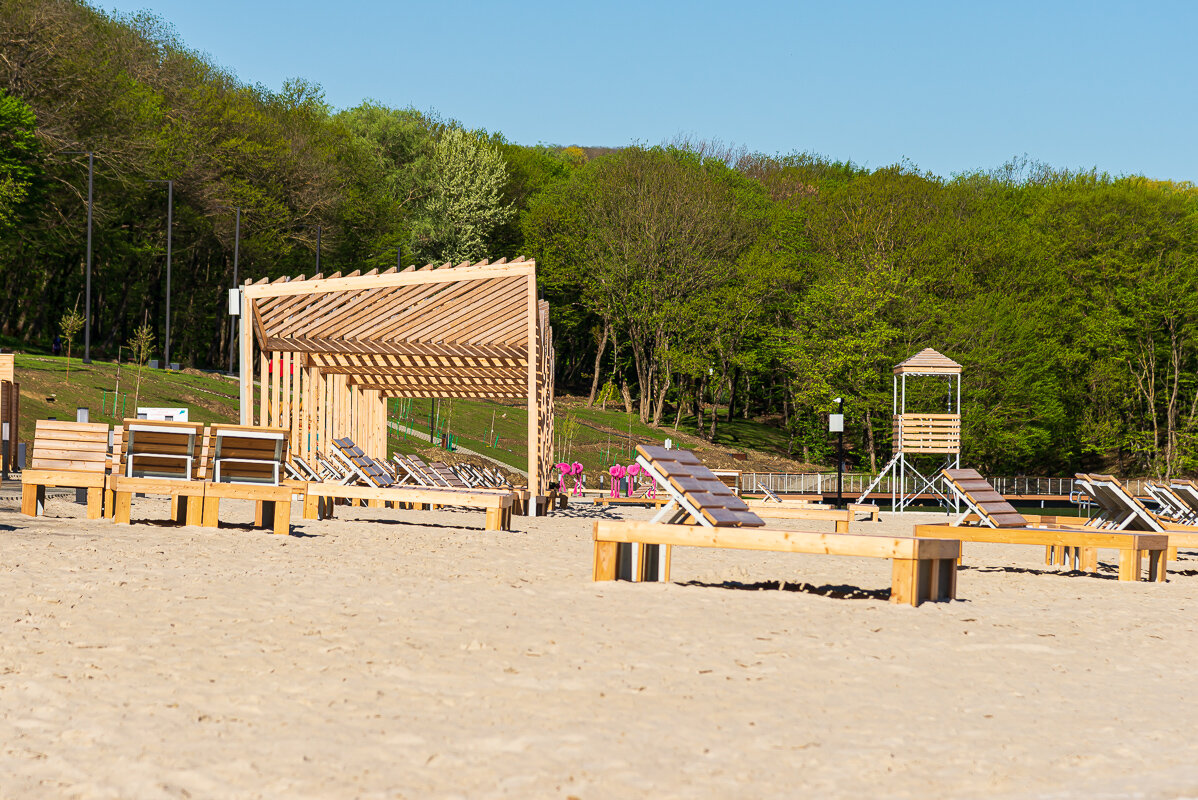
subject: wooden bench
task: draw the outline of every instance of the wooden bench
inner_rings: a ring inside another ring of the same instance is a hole
[[[787,530],[764,530],[765,522],[690,452],[638,445],[637,463],[666,491],[671,501],[649,522],[597,522],[594,529],[594,579],[669,580],[671,548],[676,545],[892,558],[894,562],[892,569],[892,601],[917,605],[925,600],[947,600],[955,598],[955,569],[961,546],[955,541],[921,541],[907,537],[882,537],[845,533],[821,533]],[[838,510],[837,525],[846,524],[852,512]]]
[[[948,539],[929,539],[736,527],[707,527],[633,522],[595,521],[594,526],[594,559],[593,578],[597,581],[623,579],[646,581],[670,581],[671,546],[689,546],[880,558],[892,559],[891,602],[917,606],[926,601],[948,601],[956,598],[956,563],[960,553],[960,542]],[[636,545],[639,551],[627,553],[622,562],[619,545]],[[657,557],[649,547],[666,547],[664,553]]]
[[[367,502],[409,504],[422,509],[425,505],[482,508],[486,513],[486,530],[510,530],[512,512],[516,499],[515,493],[493,489],[457,489],[446,487],[427,487],[394,484],[386,471],[347,438],[333,440],[333,452],[359,478],[360,484],[307,483],[305,487],[304,519],[318,519],[332,516],[336,499],[363,500]]]
[[[131,505],[134,494],[162,495],[171,497],[173,519],[182,524],[201,525],[205,483],[203,479],[204,449],[203,425],[199,423],[153,421],[126,419],[123,425],[123,450],[119,458],[114,458],[116,466],[108,484],[113,496],[113,520],[119,524],[129,524],[131,520]]]
[[[1097,572],[1097,548],[1113,549],[1119,552],[1119,580],[1140,581],[1142,557],[1149,557],[1149,580],[1165,581],[1168,537],[1157,534],[1135,534],[1067,526],[1046,527],[1023,516],[976,471],[968,469],[945,469],[941,474],[944,481],[967,506],[967,510],[954,524],[916,525],[913,532],[918,537],[955,538],[965,542],[1000,543],[1045,546],[1051,563],[1061,554],[1061,561],[1074,565],[1082,571]],[[976,518],[977,525],[961,524]]]
[[[103,515],[103,492],[106,480],[106,465],[108,458],[108,424],[45,420],[36,420],[32,460],[32,468],[22,472],[22,513],[31,516],[41,516],[44,512],[46,487],[87,489],[87,519],[100,519]]]
[[[212,425],[205,433],[207,443],[205,473],[210,479],[204,487],[202,526],[219,527],[219,507],[221,499],[241,499],[255,502],[255,527],[272,527],[275,534],[286,535],[290,533],[290,513],[293,496],[298,491],[302,493],[305,485],[304,481],[285,481],[281,474],[286,463],[288,431],[282,429],[258,426]]]
[[[368,486],[309,482],[305,486],[303,513],[304,519],[321,519],[333,517],[334,499],[353,499],[412,504],[419,506],[458,506],[484,509],[486,513],[485,528],[489,530],[510,530],[512,509],[516,498],[511,494],[486,493],[426,487],[402,486],[383,488]]]

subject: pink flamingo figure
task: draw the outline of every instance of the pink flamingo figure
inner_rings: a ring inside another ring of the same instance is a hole
[[[566,477],[571,474],[571,464],[564,462],[559,462],[553,466],[558,470],[560,478],[559,483],[559,490],[564,491],[566,486]]]
[[[584,466],[579,462],[574,462],[572,472],[575,478],[572,495],[577,496],[582,494],[584,487]]]
[[[609,475],[612,477],[610,493],[610,497],[615,498],[620,496],[619,490],[620,484],[620,479],[625,476],[626,472],[624,467],[617,464],[609,468]]]
[[[634,463],[629,465],[627,468],[627,473],[629,477],[627,493],[629,497],[633,496],[634,484],[636,481],[636,476],[642,471],[639,465]]]

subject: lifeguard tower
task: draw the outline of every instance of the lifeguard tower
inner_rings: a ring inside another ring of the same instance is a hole
[[[941,469],[960,467],[960,402],[962,366],[929,347],[893,368],[893,456],[858,499],[861,504],[889,476],[893,511],[902,511],[921,495],[930,494],[959,511],[957,497],[947,497],[936,480]],[[908,411],[908,378],[932,378],[944,383],[943,393],[936,385],[922,381],[911,399],[916,411]],[[947,413],[928,413],[927,409],[933,408],[943,402]]]

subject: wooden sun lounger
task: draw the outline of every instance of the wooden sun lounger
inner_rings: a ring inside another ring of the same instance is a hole
[[[1183,500],[1171,486],[1147,480],[1144,484],[1144,488],[1161,509],[1154,514],[1161,520],[1185,525],[1193,525],[1195,521],[1195,515]]]
[[[384,470],[347,438],[333,440],[333,451],[357,474],[360,484],[308,483],[305,488],[304,519],[317,519],[332,516],[335,499],[375,501],[381,504],[389,502],[402,504],[480,508],[486,511],[486,530],[510,530],[512,509],[516,498],[512,493],[490,490],[462,490],[445,487],[422,487],[399,485],[389,481]]]
[[[173,519],[188,525],[200,525],[202,518],[202,509],[205,484],[203,477],[204,426],[200,423],[166,422],[126,419],[123,426],[123,450],[108,484],[113,494],[113,520],[119,524],[129,524],[131,520],[131,502],[134,494],[162,495],[171,496]]]
[[[1163,582],[1166,578],[1166,553],[1169,543],[1167,537],[1155,534],[1135,534],[1070,527],[1038,527],[1017,511],[974,469],[946,469],[941,472],[942,479],[961,499],[967,507],[967,512],[953,524],[915,525],[914,536],[931,538],[955,538],[965,542],[974,542],[1037,545],[1055,549],[1047,551],[1049,563],[1070,563],[1083,571],[1097,572],[1097,549],[1113,549],[1119,552],[1119,581],[1137,581],[1141,579],[1142,559],[1146,553],[1149,559],[1148,580]],[[971,515],[976,517],[978,525],[962,525]]]
[[[202,526],[218,528],[220,499],[239,499],[255,501],[255,526],[270,524],[276,534],[290,534],[290,511],[293,494],[302,483],[286,483],[281,474],[286,463],[287,431],[279,428],[232,425],[213,425],[207,431],[207,457],[206,473],[211,479],[205,486],[203,503]]]
[[[105,424],[47,420],[36,420],[31,468],[22,472],[22,513],[31,516],[41,516],[44,512],[46,487],[83,488],[87,490],[87,519],[98,519],[102,517],[102,500],[106,477],[109,426]]]
[[[1166,535],[1169,541],[1168,560],[1176,560],[1177,548],[1198,549],[1198,526],[1181,524],[1162,519],[1152,512],[1114,476],[1099,474],[1075,474],[1075,487],[1094,501],[1100,512],[1098,516],[1088,521],[1081,527],[1107,530],[1155,532]]]
[[[960,553],[960,542],[955,540],[900,537],[736,527],[708,527],[599,520],[594,523],[594,581],[613,580],[629,573],[628,569],[621,570],[619,545],[638,545],[640,552],[632,559],[642,569],[632,579],[670,581],[670,546],[690,546],[881,558],[892,559],[891,602],[917,606],[925,601],[953,600],[956,596],[956,563]],[[646,549],[664,545],[668,548],[659,561],[648,555]]]
[[[892,559],[891,602],[917,605],[926,600],[952,600],[956,594],[956,562],[960,553],[960,543],[952,540],[921,540],[909,537],[884,537],[856,534],[764,529],[765,522],[690,452],[638,445],[638,462],[670,497],[670,503],[650,522],[596,521],[593,536],[595,542],[593,576],[595,580],[627,579],[669,581],[672,546],[722,547]],[[692,524],[677,524],[689,520]]]
[[[1198,484],[1191,480],[1181,479],[1173,479],[1170,483],[1170,487],[1173,491],[1175,495],[1192,513],[1195,519],[1198,519]]]

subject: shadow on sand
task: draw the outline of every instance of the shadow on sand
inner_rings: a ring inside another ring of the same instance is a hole
[[[849,585],[816,585],[802,582],[794,583],[782,581],[767,581],[748,583],[729,581],[714,583],[699,581],[687,581],[679,585],[747,591],[783,591],[798,592],[839,599],[853,599],[889,601],[891,593],[890,589],[869,590]]]

